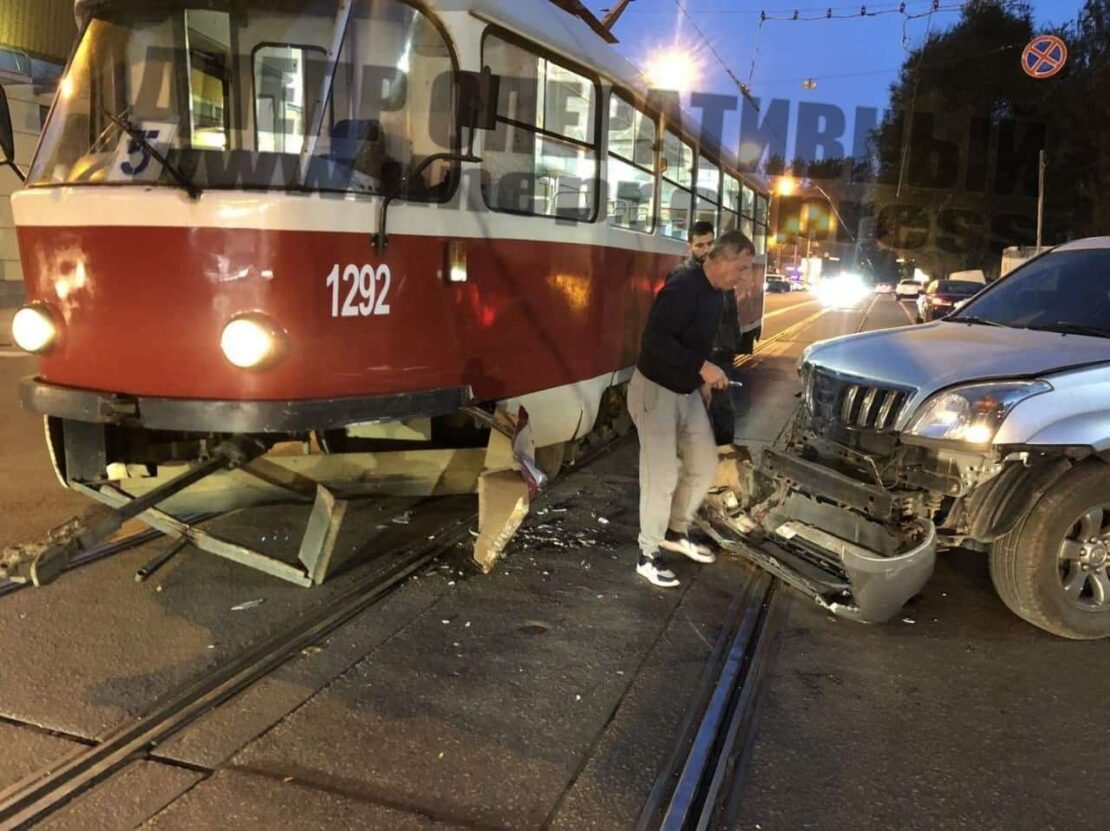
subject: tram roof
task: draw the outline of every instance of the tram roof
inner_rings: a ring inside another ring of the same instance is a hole
[[[647,79],[637,67],[622,56],[582,17],[572,13],[554,0],[543,2],[532,0],[424,0],[425,5],[433,11],[468,13],[479,19],[496,24],[592,70],[614,84],[640,97],[648,87]],[[664,113],[672,122],[677,121],[685,127],[685,131],[697,144],[700,121],[680,107],[670,106]],[[700,149],[713,155],[722,164],[734,170],[740,169],[735,153],[725,150],[716,138],[701,143]],[[75,13],[79,21],[87,11],[111,0],[75,0]],[[761,190],[768,190],[764,177],[747,173],[744,177]]]

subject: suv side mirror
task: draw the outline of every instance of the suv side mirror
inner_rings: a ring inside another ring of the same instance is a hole
[[[4,87],[0,84],[0,166],[9,166],[21,181],[25,181],[25,177],[15,164],[15,154],[14,131],[9,107]]]
[[[460,71],[457,76],[458,84],[458,117],[460,127],[468,127],[472,130],[496,130],[497,107],[501,77],[494,75],[487,65],[478,73],[470,71]]]

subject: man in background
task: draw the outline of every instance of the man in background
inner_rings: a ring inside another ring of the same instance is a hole
[[[668,275],[668,280],[680,271],[704,264],[715,238],[715,229],[711,222],[702,220],[694,222],[688,233],[688,255],[677,268]]]

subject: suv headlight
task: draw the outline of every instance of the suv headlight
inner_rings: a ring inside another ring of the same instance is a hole
[[[991,443],[1004,420],[1017,404],[1029,398],[1052,390],[1052,386],[1046,381],[1032,381],[994,382],[964,386],[936,393],[922,405],[904,432],[904,436],[969,443],[973,445],[987,445]]]

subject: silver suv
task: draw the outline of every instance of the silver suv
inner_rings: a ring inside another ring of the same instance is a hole
[[[951,317],[922,326],[858,334],[812,344],[799,361],[804,399],[780,442],[754,462],[745,452],[737,465],[735,490],[712,513],[715,530],[743,534],[747,555],[840,615],[868,621],[888,620],[930,579],[937,549],[959,547],[986,552],[997,593],[1012,611],[1029,622],[1064,638],[1110,637],[1110,236],[1067,243],[1035,258],[987,288]]]

